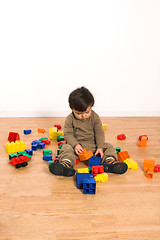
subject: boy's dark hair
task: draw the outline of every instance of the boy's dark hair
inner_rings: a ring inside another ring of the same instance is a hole
[[[90,91],[86,88],[82,86],[81,88],[78,88],[74,90],[74,91],[70,93],[68,101],[69,101],[69,105],[71,109],[74,109],[81,112],[87,111],[85,110],[90,106],[92,107],[94,104],[94,98]]]

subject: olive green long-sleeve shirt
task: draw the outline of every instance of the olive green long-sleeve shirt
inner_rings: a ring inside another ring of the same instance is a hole
[[[69,114],[66,119],[65,121],[64,128],[64,137],[67,143],[71,145],[74,149],[74,147],[77,143],[81,144],[83,148],[85,148],[94,152],[97,148],[103,148],[105,145],[105,137],[104,132],[101,121],[99,115],[92,110],[91,114],[89,118],[85,120],[80,120],[75,117],[73,113]]]

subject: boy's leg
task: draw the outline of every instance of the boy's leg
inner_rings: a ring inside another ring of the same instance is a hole
[[[119,162],[117,159],[117,154],[116,150],[113,146],[113,145],[109,143],[105,143],[106,147],[104,151],[104,155],[102,159],[102,163],[104,167],[104,171],[107,172],[118,174],[122,174],[126,172],[128,168],[127,164],[123,162]]]
[[[66,144],[62,146],[59,157],[59,163],[52,163],[49,168],[50,172],[55,175],[66,176],[73,176],[75,173],[75,169],[73,167],[75,164],[77,157],[74,152],[74,149],[68,144]]]

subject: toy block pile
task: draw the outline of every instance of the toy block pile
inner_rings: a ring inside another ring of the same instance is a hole
[[[129,169],[137,169],[138,165],[131,157],[130,159],[130,156],[127,151],[120,151],[119,153],[118,151],[117,158],[118,156],[118,161],[121,162],[125,162],[127,165]]]
[[[99,182],[106,182],[104,181],[108,180],[108,174],[104,173],[104,169],[103,165],[101,165],[102,160],[101,157],[93,156],[93,155],[92,151],[88,151],[85,149],[83,149],[83,153],[79,155],[79,160],[82,161],[86,161],[88,160],[89,167],[87,168],[81,168],[77,169],[76,178],[77,184],[77,188],[82,189],[83,189],[83,194],[95,194],[96,192],[96,181]]]

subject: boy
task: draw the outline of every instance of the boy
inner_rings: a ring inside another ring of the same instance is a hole
[[[72,176],[75,174],[75,170],[73,167],[75,164],[79,154],[83,153],[83,148],[86,148],[86,150],[90,150],[96,155],[100,155],[102,159],[102,163],[104,167],[104,171],[117,174],[122,174],[126,172],[128,167],[126,163],[122,163],[117,161],[117,154],[115,148],[109,143],[105,143],[105,137],[104,132],[100,118],[97,113],[92,110],[94,103],[94,98],[90,91],[86,87],[81,87],[73,91],[69,96],[69,105],[72,111],[72,113],[68,115],[65,121],[64,128],[64,137],[66,141],[66,144],[62,146],[59,157],[59,163],[52,163],[49,168],[51,173],[56,175],[67,176]]]

